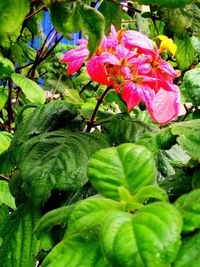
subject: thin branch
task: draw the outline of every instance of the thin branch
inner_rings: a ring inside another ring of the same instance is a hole
[[[3,180],[9,181],[9,178],[5,176],[2,174],[0,174],[0,179]]]
[[[83,86],[79,93],[80,96],[84,91],[86,88],[87,90],[87,88],[92,82],[92,81],[91,79],[88,83]]]
[[[16,72],[29,66],[35,64],[32,62],[29,63],[23,66],[19,67],[16,68]]]
[[[8,114],[9,128],[9,132],[11,132],[12,127],[12,123],[14,120],[13,115],[12,102],[12,98],[13,82],[11,78],[10,78],[8,82],[9,87],[8,102]]]
[[[134,12],[141,13],[141,11],[133,7],[126,5],[128,6],[125,6],[121,3],[120,3],[115,0],[106,0],[113,3],[122,7],[125,7],[129,10]]]
[[[38,13],[43,10],[47,8],[47,5],[45,5],[43,6],[37,10],[26,16],[24,21],[25,21],[31,18]]]
[[[102,94],[98,100],[96,106],[90,119],[87,123],[87,126],[85,131],[88,132],[90,132],[92,127],[94,126],[95,119],[97,112],[99,108],[99,107],[103,101],[105,97],[108,92],[112,87],[113,86],[108,86],[104,92]]]

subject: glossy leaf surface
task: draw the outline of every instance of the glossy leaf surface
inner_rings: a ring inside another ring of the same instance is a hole
[[[110,198],[115,199],[119,199],[118,188],[119,186],[123,186],[128,189],[133,196],[142,186],[153,184],[156,174],[156,168],[154,159],[152,154],[149,150],[142,146],[131,144],[123,144],[115,148],[114,147],[102,150],[94,154],[88,165],[88,176],[94,187],[103,195]]]

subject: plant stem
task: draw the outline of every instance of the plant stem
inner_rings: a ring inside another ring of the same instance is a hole
[[[9,178],[1,174],[0,175],[0,179],[7,181],[9,181]]]
[[[12,127],[12,123],[14,120],[13,116],[12,103],[12,95],[13,83],[12,79],[9,79],[8,85],[9,83],[9,88],[8,103],[8,116],[9,128],[9,132],[11,132]]]
[[[37,10],[30,14],[25,17],[25,20],[27,20],[31,18],[38,13],[43,10],[47,8],[47,5],[45,5],[41,7]]]
[[[90,132],[92,127],[94,126],[95,119],[97,112],[99,108],[99,107],[103,101],[103,100],[108,92],[112,87],[113,86],[108,86],[104,92],[102,94],[98,100],[92,115],[90,119],[87,123],[87,126],[85,131],[88,132]]]

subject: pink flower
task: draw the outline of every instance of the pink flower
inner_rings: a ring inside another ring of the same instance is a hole
[[[89,51],[87,48],[87,40],[79,40],[79,45],[77,48],[67,51],[64,56],[61,60],[61,62],[69,63],[68,66],[67,70],[67,74],[70,75],[74,73],[80,69],[84,62],[85,58],[87,58],[90,52]]]

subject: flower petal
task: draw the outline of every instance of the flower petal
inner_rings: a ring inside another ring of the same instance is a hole
[[[124,100],[127,105],[129,111],[134,107],[139,104],[141,100],[140,93],[140,88],[136,86],[133,82],[128,82],[124,87],[122,91],[122,95],[121,95],[123,100]]]
[[[87,66],[87,71],[93,81],[95,81],[108,86],[108,85],[112,84],[111,81],[108,80],[107,77],[104,67],[104,64],[101,57],[99,56],[94,56],[88,61]]]
[[[161,88],[155,96],[151,104],[146,102],[146,103],[148,110],[153,120],[162,124],[165,124],[170,122],[178,117],[180,106],[180,95],[178,87],[176,85],[172,85],[174,86],[174,91],[167,91]]]
[[[84,62],[84,58],[82,57],[80,58],[69,63],[69,64],[67,68],[67,74],[70,75],[74,73],[79,70]]]
[[[80,58],[84,58],[88,56],[89,54],[89,50],[85,47],[78,47],[78,48],[67,51],[64,55],[64,57],[59,61],[64,62],[71,62]]]

